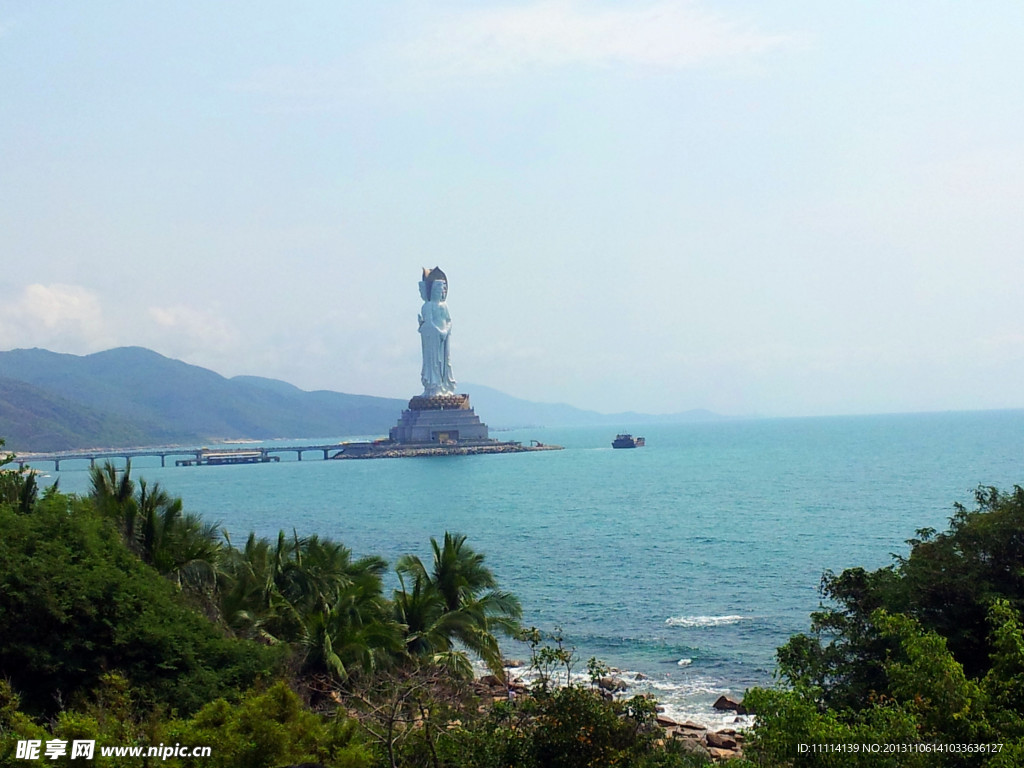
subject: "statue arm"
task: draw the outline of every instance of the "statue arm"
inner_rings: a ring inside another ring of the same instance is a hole
[[[424,321],[430,324],[442,336],[447,334],[450,329],[451,324],[450,315],[445,307],[438,305],[432,305],[424,308]]]

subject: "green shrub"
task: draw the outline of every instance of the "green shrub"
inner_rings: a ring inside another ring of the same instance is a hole
[[[171,723],[165,742],[211,747],[211,756],[200,763],[207,768],[270,768],[291,763],[322,762],[335,768],[369,768],[372,764],[370,752],[358,739],[358,727],[354,721],[339,717],[323,717],[308,710],[286,684],[279,682],[262,692],[251,692],[236,704],[220,699],[205,705],[192,719]]]
[[[21,696],[26,712],[53,716],[64,704],[85,702],[105,672],[119,671],[130,681],[137,702],[145,709],[157,707],[189,714],[214,698],[251,686],[257,678],[274,673],[282,653],[253,643],[224,637],[214,626],[183,604],[175,587],[125,549],[115,531],[82,500],[59,494],[48,494],[38,502],[32,515],[18,514],[9,506],[0,506],[0,624],[0,676],[9,680]]]

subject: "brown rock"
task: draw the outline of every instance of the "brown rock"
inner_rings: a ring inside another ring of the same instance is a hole
[[[711,753],[704,745],[697,741],[687,739],[679,742],[680,750],[685,754],[693,755],[703,759],[705,761],[711,759]]]
[[[737,746],[737,741],[729,735],[709,731],[704,737],[709,748],[713,747],[721,749],[735,750]]]
[[[628,686],[624,681],[616,677],[601,677],[596,682],[598,687],[606,691],[613,692],[618,692],[625,691]]]
[[[656,718],[656,723],[663,727],[671,727],[679,725],[675,720],[669,717],[662,714],[659,714]]]
[[[699,741],[703,734],[699,732],[676,728],[673,728],[666,732],[670,733],[674,739],[697,741]]]
[[[714,709],[722,711],[733,711],[739,714],[746,714],[747,710],[743,707],[742,703],[723,695],[718,698],[712,706]]]
[[[478,681],[482,684],[492,688],[499,687],[505,687],[505,683],[496,676],[492,674],[488,674],[481,677]]]
[[[738,753],[732,750],[720,748],[710,747],[708,751],[710,757],[715,760],[721,761],[739,757]]]

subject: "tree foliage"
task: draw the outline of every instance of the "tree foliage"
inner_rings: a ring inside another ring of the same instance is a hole
[[[433,560],[430,570],[417,556],[404,555],[396,565],[401,587],[394,594],[395,618],[405,629],[407,652],[415,657],[432,656],[469,672],[469,664],[457,644],[480,657],[496,675],[503,675],[500,651],[495,632],[511,636],[518,632],[521,609],[517,597],[500,589],[492,571],[484,565],[484,557],[467,546],[465,536],[446,532],[442,544],[431,537]]]
[[[388,601],[382,587],[387,565],[380,557],[356,557],[342,544],[320,537],[279,534],[275,541],[249,536],[242,548],[235,548],[215,524],[204,523],[158,485],[133,478],[130,464],[121,470],[108,463],[91,469],[91,491],[85,498],[49,491],[39,498],[31,476],[0,468],[0,619],[0,676],[9,680],[25,713],[53,718],[94,705],[106,675],[116,674],[133,690],[133,706],[141,713],[193,713],[220,698],[219,711],[228,712],[245,690],[260,680],[286,674],[315,700],[362,682],[422,669],[447,677],[470,669],[470,655],[500,664],[495,631],[513,631],[520,609],[514,597],[499,590],[493,574],[460,535],[445,534],[443,546],[432,540],[435,561],[429,572],[416,557],[401,560],[399,577],[414,582],[422,603],[401,594]]]
[[[0,469],[0,764],[12,757],[18,739],[97,739],[97,746],[210,745],[214,753],[203,765],[260,768],[303,762],[343,768],[526,768],[618,765],[628,768],[677,768],[702,762],[658,743],[651,700],[609,701],[571,678],[574,653],[562,645],[538,650],[541,634],[533,632],[536,669],[564,665],[568,685],[556,685],[546,674],[528,697],[483,707],[472,682],[472,662],[478,659],[503,676],[498,635],[519,635],[520,606],[460,533],[430,540],[432,560],[405,555],[395,565],[399,588],[386,598],[382,584],[388,565],[378,557],[355,557],[347,547],[323,537],[281,533],[274,540],[250,536],[236,548],[216,524],[205,524],[159,486],[132,477],[131,469],[106,464],[92,469],[90,493],[85,497],[36,491],[32,476]],[[138,764],[139,757],[111,757],[96,762],[116,768]],[[160,763],[172,767],[191,763],[171,756]],[[53,764],[77,765],[66,755]]]
[[[909,543],[911,551],[891,566],[871,572],[856,568],[822,577],[822,595],[833,603],[812,616],[811,634],[795,636],[779,650],[779,672],[786,689],[749,691],[745,702],[757,712],[756,745],[770,766],[792,760],[794,765],[943,765],[1018,765],[1024,763],[1024,635],[1020,616],[1024,603],[1024,491],[1018,486],[1009,494],[985,486],[976,492],[976,509],[957,506],[948,531],[921,530]],[[798,752],[798,744],[841,743],[1003,745],[1000,752],[868,753],[859,755]]]
[[[528,695],[495,704],[472,727],[458,730],[439,741],[439,752],[454,764],[466,768],[581,768],[595,766],[619,766],[623,768],[679,768],[707,765],[707,759],[687,752],[679,739],[665,742],[655,724],[656,703],[643,696],[614,700],[607,699],[597,690],[571,678],[565,685],[554,685],[555,667],[571,670],[578,660],[574,650],[556,639],[554,645],[547,644],[536,630],[531,630],[531,667],[538,676]],[[593,676],[603,671],[603,667],[592,659],[589,665]]]
[[[253,691],[236,703],[221,698],[206,705],[189,720],[172,722],[167,729],[167,742],[195,745],[217,745],[210,757],[201,763],[212,768],[271,768],[289,763],[325,763],[337,768],[369,768],[372,764],[372,755],[359,738],[356,721],[343,717],[324,718],[310,711],[286,684],[278,682],[265,691]]]
[[[53,713],[64,703],[86,696],[106,671],[121,670],[148,705],[192,711],[223,692],[252,684],[259,676],[274,672],[276,655],[251,642],[224,637],[216,628],[180,602],[175,586],[143,563],[123,546],[108,520],[94,511],[87,500],[57,494],[44,496],[27,516],[0,504],[0,627],[0,673],[12,681],[30,712]]]
[[[35,474],[29,470],[24,472],[16,471],[9,467],[15,460],[15,455],[4,450],[5,441],[0,438],[0,503],[8,505],[23,514],[29,513],[38,499],[38,487]]]

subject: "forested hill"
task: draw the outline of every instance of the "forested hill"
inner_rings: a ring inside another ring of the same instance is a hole
[[[308,392],[281,381],[245,376],[228,379],[207,369],[174,360],[142,347],[125,347],[84,356],[60,354],[40,349],[19,349],[0,353],[0,435],[14,451],[47,451],[89,447],[205,442],[220,439],[370,435],[385,435],[407,403],[403,400],[323,391]]]

